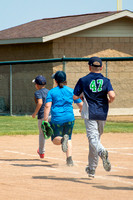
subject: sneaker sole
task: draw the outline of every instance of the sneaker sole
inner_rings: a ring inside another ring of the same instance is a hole
[[[111,165],[109,161],[105,160],[104,162],[103,160],[103,166],[106,171],[110,171],[111,169]]]
[[[88,165],[85,169],[85,171],[88,175],[89,173]]]
[[[69,137],[68,135],[64,135],[63,139],[64,137],[64,140],[62,144],[62,150],[63,152],[67,152],[68,148],[68,145],[67,145]]]
[[[106,171],[110,171],[111,169],[111,165],[108,159],[108,153],[107,151],[104,159],[104,157],[102,158],[103,164],[103,166]]]
[[[73,164],[68,164],[67,162],[67,166],[71,167],[75,165]]]
[[[88,177],[93,178],[95,177],[95,175],[89,174],[88,173]]]
[[[95,174],[90,174],[89,171],[88,167],[86,167],[85,170],[88,175],[88,177],[93,178],[95,177]]]

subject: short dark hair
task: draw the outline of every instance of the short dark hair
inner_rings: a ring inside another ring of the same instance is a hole
[[[88,64],[91,66],[98,67],[102,67],[102,60],[98,57],[91,57],[89,60]]]

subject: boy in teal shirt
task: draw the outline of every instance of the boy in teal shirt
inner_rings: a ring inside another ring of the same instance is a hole
[[[52,136],[52,142],[56,145],[62,145],[62,148],[63,152],[66,152],[66,164],[69,166],[73,166],[72,153],[72,145],[71,140],[72,132],[74,125],[74,119],[75,121],[73,110],[73,105],[72,107],[73,101],[73,89],[67,86],[66,85],[66,76],[65,72],[61,71],[57,71],[53,76],[57,85],[58,86],[54,88],[49,91],[46,99],[46,103],[44,111],[44,121],[48,121],[48,116],[51,109],[51,126],[53,130],[54,134]],[[82,103],[81,99],[77,99],[75,102],[81,110],[82,108]]]

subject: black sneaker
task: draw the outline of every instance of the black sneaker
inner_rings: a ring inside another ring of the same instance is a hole
[[[62,139],[61,141],[62,145],[62,150],[63,152],[67,152],[68,147],[68,143],[69,137],[67,134],[65,134]]]
[[[68,166],[73,166],[74,164],[73,163],[72,156],[71,156],[67,158],[66,163]]]
[[[95,174],[95,170],[89,168],[89,167],[88,165],[85,169],[85,170],[89,177],[90,177],[94,178]]]
[[[103,162],[103,166],[106,171],[110,171],[111,169],[111,165],[109,160],[108,159],[108,151],[106,150],[102,152],[101,152],[100,156]]]

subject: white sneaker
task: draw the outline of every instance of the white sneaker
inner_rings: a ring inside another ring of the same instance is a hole
[[[89,177],[90,177],[94,178],[95,176],[95,170],[89,168],[89,167],[88,165],[85,169],[85,170]]]

